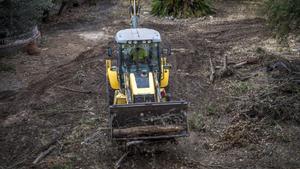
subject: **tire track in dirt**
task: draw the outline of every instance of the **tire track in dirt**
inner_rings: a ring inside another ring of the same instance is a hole
[[[6,108],[7,114],[3,116],[3,120],[8,115],[12,115],[20,112],[23,108],[29,111],[23,113],[25,117],[31,115],[31,121],[26,121],[16,125],[11,128],[5,128],[5,132],[1,132],[1,143],[10,143],[5,147],[0,150],[10,156],[5,160],[4,164],[21,159],[24,153],[34,153],[29,157],[32,158],[37,155],[37,147],[41,147],[41,138],[34,138],[42,135],[37,133],[42,132],[49,137],[55,132],[49,130],[55,130],[58,134],[65,130],[70,133],[77,126],[83,115],[83,112],[74,113],[62,112],[53,113],[49,110],[63,105],[64,108],[77,108],[87,100],[96,100],[91,103],[97,109],[92,111],[99,111],[100,119],[105,121],[104,112],[106,112],[104,107],[105,101],[102,95],[98,96],[94,95],[83,95],[57,90],[56,85],[64,85],[68,87],[79,86],[96,89],[94,83],[100,83],[98,90],[103,91],[104,83],[104,58],[98,54],[104,55],[106,45],[102,45],[94,48],[79,55],[76,59],[69,63],[54,68],[41,80],[32,84],[27,88],[13,95],[8,98],[15,98],[12,103],[6,103]],[[265,34],[264,26],[261,20],[257,19],[248,19],[250,20],[230,21],[207,24],[202,22],[187,24],[172,22],[168,23],[147,21],[144,23],[143,27],[153,28],[161,32],[165,44],[170,43],[172,48],[183,49],[183,51],[173,51],[174,55],[170,56],[168,59],[173,66],[171,73],[171,90],[175,99],[184,99],[191,102],[190,112],[198,112],[202,110],[208,100],[214,100],[217,94],[209,83],[206,72],[208,71],[208,58],[213,57],[218,61],[223,55],[235,45],[239,43],[251,44],[260,40],[251,40],[251,38]],[[181,149],[168,152],[157,158],[157,168],[178,168],[180,162],[173,156],[184,156],[184,154],[177,154]],[[146,156],[141,158],[137,158],[138,164],[134,163],[135,157],[128,160],[138,167],[144,167],[150,160],[155,160]],[[91,76],[84,77],[89,82],[78,82],[73,77],[78,71],[84,69],[84,74],[89,73]],[[94,160],[99,157],[108,158],[104,152],[95,152],[96,154],[87,156],[85,163],[92,163],[90,157]],[[85,158],[85,154],[81,154],[82,153],[77,143],[71,143],[70,147],[76,149],[68,150],[79,154]],[[51,92],[58,96],[47,101],[42,100],[48,97],[46,92]],[[30,161],[25,162],[30,166]],[[87,150],[91,153],[95,150]],[[122,27],[120,24],[115,27]],[[20,140],[13,140],[20,137]],[[127,168],[131,168],[130,164]]]
[[[204,23],[208,21],[191,24],[183,23],[179,21],[171,21],[167,24],[162,24],[156,21],[145,21],[143,26],[153,28],[157,30],[162,34],[163,46],[167,46],[170,45],[175,50],[173,55],[168,58],[169,62],[172,64],[173,68],[171,72],[171,91],[175,91],[172,95],[178,99],[182,98],[192,102],[191,111],[196,110],[200,107],[202,107],[203,101],[201,98],[210,98],[214,96],[214,92],[209,84],[206,72],[209,72],[209,59],[210,57],[214,58],[217,63],[221,63],[225,53],[231,50],[233,46],[240,43],[249,44],[262,40],[259,38],[267,33],[267,32],[262,19],[246,19],[245,20],[229,21],[214,23]],[[197,99],[197,103],[193,102]]]
[[[58,66],[59,67],[54,67],[49,71],[45,77],[38,81],[30,85],[26,88],[18,92],[8,95],[10,99],[14,98],[14,105],[10,105],[16,109],[16,107],[21,107],[28,104],[33,104],[40,101],[40,97],[44,94],[47,89],[51,88],[56,85],[61,84],[67,81],[82,67],[88,66],[95,63],[97,64],[99,69],[95,71],[101,76],[103,76],[104,70],[103,65],[100,66],[101,63],[104,64],[104,60],[106,45],[102,46],[97,46],[89,50],[82,53],[72,61],[66,64]],[[101,83],[105,83],[102,80]],[[4,97],[2,100],[6,99]]]
[[[82,118],[82,112],[64,112],[68,111],[68,107],[76,110],[75,102],[68,102],[68,100],[84,100],[88,99],[88,96],[83,96],[77,93],[63,93],[55,88],[55,86],[71,83],[68,87],[72,87],[74,84],[74,79],[72,79],[78,70],[83,69],[89,69],[96,67],[100,69],[92,69],[90,73],[97,74],[99,78],[91,80],[89,84],[85,84],[84,88],[91,88],[98,95],[98,89],[93,87],[95,80],[98,84],[95,85],[100,87],[100,91],[103,90],[104,78],[105,73],[104,68],[104,60],[106,45],[101,45],[82,53],[74,60],[66,64],[58,66],[52,70],[42,79],[30,85],[26,88],[14,94],[12,102],[3,103],[1,106],[7,113],[1,115],[1,124],[4,125],[1,129],[1,143],[8,143],[1,147],[1,153],[7,154],[6,159],[1,159],[1,164],[9,164],[9,161],[21,161],[23,158],[23,152],[25,151],[30,154],[24,161],[27,165],[31,165],[29,160],[33,158],[42,146],[41,141],[42,137],[52,137],[63,132],[69,133],[76,126],[78,121]],[[44,95],[44,94],[50,90],[55,90],[56,98],[57,100],[47,102],[43,101],[44,97],[49,97]],[[48,112],[51,107],[62,104],[63,106],[61,112]],[[97,105],[94,111],[99,112],[99,110],[103,105]],[[23,138],[20,140],[15,138]]]

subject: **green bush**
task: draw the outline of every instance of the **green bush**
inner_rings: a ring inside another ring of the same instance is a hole
[[[213,14],[214,12],[212,8],[210,0],[152,0],[152,14],[158,16],[172,16],[181,18],[192,17],[198,17]]]
[[[265,0],[263,11],[265,15],[269,25],[274,31],[275,32],[277,37],[281,39],[285,39],[287,37],[288,33],[292,31],[299,30],[300,24],[300,0]]]
[[[32,27],[36,24],[38,20],[42,15],[44,10],[52,6],[52,1],[50,0],[0,0],[0,38],[3,38],[21,34],[27,32],[32,29]]]
[[[8,64],[0,63],[0,72],[15,72],[16,70],[17,69],[13,66]]]
[[[193,112],[190,119],[189,117],[189,122],[188,122],[191,129],[194,130],[203,130],[203,129],[205,125],[205,120],[202,113],[198,112],[194,112],[194,114]]]

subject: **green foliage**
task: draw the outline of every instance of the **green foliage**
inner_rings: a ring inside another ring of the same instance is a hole
[[[276,32],[276,36],[281,39],[282,39],[286,38],[287,34],[292,31],[299,29],[300,25],[300,1],[298,0],[265,0],[263,11],[265,16],[266,16],[269,26]]]
[[[0,38],[3,38],[24,33],[30,30],[36,24],[38,20],[42,15],[44,10],[50,8],[52,4],[52,0],[3,0],[1,1],[0,2]]]
[[[152,0],[152,9],[151,13],[154,15],[159,16],[172,16],[181,18],[192,17],[198,17],[213,14],[214,12],[212,8],[210,0]]]
[[[0,72],[15,72],[16,70],[14,66],[6,64],[0,63]]]
[[[206,113],[209,115],[213,115],[217,113],[217,106],[214,104],[208,104],[206,107]]]
[[[247,82],[236,81],[232,83],[230,87],[230,88],[232,92],[233,93],[238,95],[240,94],[244,94],[253,89],[254,88],[251,83]]]
[[[189,120],[189,127],[190,125],[191,129],[196,130],[202,130],[204,128],[205,124],[204,122],[205,122],[204,118],[202,114],[198,112],[194,112]]]

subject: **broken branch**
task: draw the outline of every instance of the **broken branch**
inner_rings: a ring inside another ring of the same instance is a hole
[[[123,160],[126,158],[129,153],[130,152],[125,152],[127,153],[124,153],[121,157],[116,163],[114,167],[115,169],[119,169]]]
[[[37,164],[38,163],[43,159],[55,149],[56,147],[57,146],[53,145],[51,146],[45,151],[40,153],[38,157],[33,161],[33,164]]]
[[[211,74],[210,77],[210,82],[212,82],[213,84],[215,77],[216,71],[211,58],[209,59],[210,63]]]
[[[224,54],[224,61],[223,70],[226,71],[228,66],[228,58],[227,54]]]
[[[257,64],[259,62],[259,58],[257,57],[255,58],[251,58],[245,61],[238,63],[234,65],[233,64],[233,68],[240,68],[245,65],[252,64]]]

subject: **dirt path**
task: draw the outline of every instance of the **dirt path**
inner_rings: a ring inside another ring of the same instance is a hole
[[[92,138],[87,145],[81,143],[97,131],[107,127],[108,121],[105,100],[104,79],[105,49],[113,44],[113,36],[118,30],[128,26],[126,8],[120,3],[103,3],[95,7],[88,7],[76,8],[62,18],[53,18],[49,24],[43,26],[42,52],[41,56],[28,56],[21,54],[12,58],[4,58],[1,62],[7,62],[16,66],[16,71],[12,73],[2,73],[0,100],[0,120],[1,124],[0,135],[1,151],[0,168],[111,168],[122,154],[118,149],[112,146],[105,132],[98,132],[95,142]],[[254,55],[258,47],[264,47],[270,44],[270,35],[265,26],[264,21],[243,13],[257,4],[244,4],[230,1],[227,5],[220,3],[218,9],[225,15],[187,20],[170,20],[166,18],[156,18],[147,14],[147,8],[142,20],[142,26],[157,29],[165,41],[163,45],[172,45],[173,55],[167,59],[173,64],[171,90],[175,98],[182,98],[191,102],[190,109],[190,115],[191,119],[199,115],[198,128],[192,131],[189,138],[179,140],[177,145],[165,145],[157,149],[147,148],[128,157],[122,168],[172,168],[176,169],[197,168],[282,168],[286,166],[293,168],[299,167],[299,146],[296,142],[276,144],[275,149],[272,142],[263,142],[254,143],[244,147],[232,147],[224,150],[217,143],[235,118],[233,113],[226,113],[230,101],[226,97],[225,82],[221,81],[210,85],[209,78],[209,57],[212,57],[217,65],[221,65],[223,56],[228,54],[230,62],[238,62]],[[37,165],[31,164],[36,157],[53,145],[56,147],[51,154]],[[297,133],[291,138],[296,140],[300,134],[299,126],[295,125],[290,132]],[[233,9],[234,4],[239,7]]]

